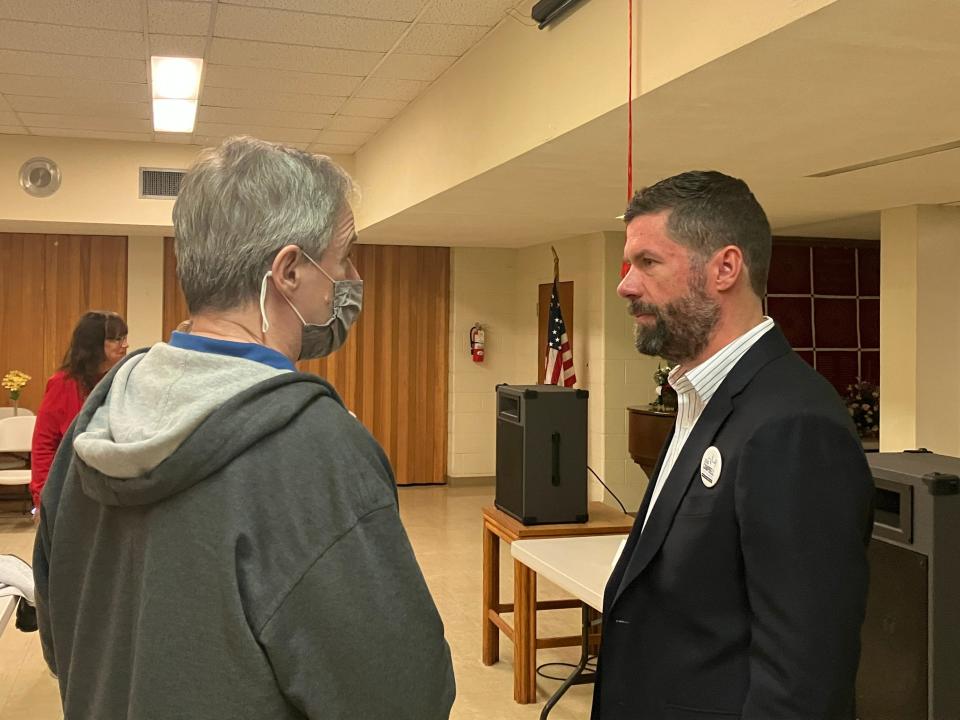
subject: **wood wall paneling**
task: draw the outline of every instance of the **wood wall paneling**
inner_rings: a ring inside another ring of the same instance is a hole
[[[81,315],[90,310],[114,311],[126,317],[127,279],[127,237],[46,235],[45,240],[45,287],[47,296],[45,318],[46,337],[45,342],[45,367],[52,370],[60,365],[70,342],[74,326]]]
[[[164,241],[163,266],[163,287],[162,336],[165,341],[169,339],[171,334],[178,324],[189,317],[189,313],[186,301],[176,275],[176,263],[174,243],[174,238],[165,236]]]
[[[0,375],[11,369],[19,369],[33,377],[21,396],[21,405],[37,411],[47,380],[59,367],[69,344],[74,325],[82,314],[89,310],[107,310],[126,315],[127,281],[127,237],[24,234],[0,234]],[[0,404],[8,404],[5,391]]]
[[[39,406],[46,380],[44,359],[45,351],[44,343],[45,329],[42,320],[45,314],[44,235],[0,234],[0,375],[15,369],[26,373],[33,378],[24,389],[20,399],[21,406],[36,410]],[[8,391],[2,390],[1,405],[9,405]]]
[[[371,432],[388,454],[399,484],[436,484],[445,482],[447,445],[448,332],[450,264],[448,248],[356,245],[353,252],[354,263],[364,282],[364,307],[344,346],[330,357],[298,363],[301,370],[325,377],[337,390],[346,405]],[[188,314],[176,277],[173,240],[165,239],[164,266],[164,337]]]
[[[331,357],[299,363],[303,370],[323,376],[338,390],[344,402],[380,442],[391,461],[398,484],[437,484],[446,481],[449,290],[449,248],[359,245],[354,248],[354,262],[364,282],[364,309],[343,348]]]

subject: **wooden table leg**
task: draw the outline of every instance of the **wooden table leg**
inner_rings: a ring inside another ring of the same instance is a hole
[[[602,617],[601,613],[592,607],[588,607],[588,618],[591,629],[590,634],[589,653],[594,656],[599,655],[599,648],[602,631],[602,625],[596,624],[596,621]]]
[[[500,601],[500,564],[499,560],[500,542],[499,537],[488,528],[484,522],[482,545],[483,549],[482,570],[482,604],[483,608],[482,629],[482,661],[484,665],[491,665],[497,663],[499,659],[499,628],[489,619],[489,610],[498,608]]]
[[[535,681],[536,663],[536,575],[534,571],[518,561],[514,561],[514,698],[517,703],[524,704],[536,702],[536,685]]]

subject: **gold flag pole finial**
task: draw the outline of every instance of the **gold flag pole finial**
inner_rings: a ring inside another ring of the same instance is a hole
[[[551,251],[553,255],[554,259],[554,280],[558,280],[559,276],[559,257],[554,247],[551,245]]]

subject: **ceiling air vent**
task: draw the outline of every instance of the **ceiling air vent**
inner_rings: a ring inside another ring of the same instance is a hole
[[[172,198],[178,195],[181,183],[186,171],[182,170],[149,168],[140,168],[140,198],[157,199]]]
[[[61,182],[61,171],[55,162],[47,158],[41,157],[35,157],[25,162],[20,169],[19,182],[24,191],[35,197],[48,197],[57,191]]]

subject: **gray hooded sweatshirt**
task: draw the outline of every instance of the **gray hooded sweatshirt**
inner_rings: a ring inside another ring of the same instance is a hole
[[[122,362],[96,387],[61,444],[44,490],[34,560],[40,629],[45,659],[59,680],[66,720],[280,720],[290,718],[369,720],[432,720],[448,718],[455,692],[450,655],[440,619],[399,518],[395,483],[386,457],[371,435],[346,411],[334,390],[317,376],[279,370],[249,359],[200,352],[161,344]]]

